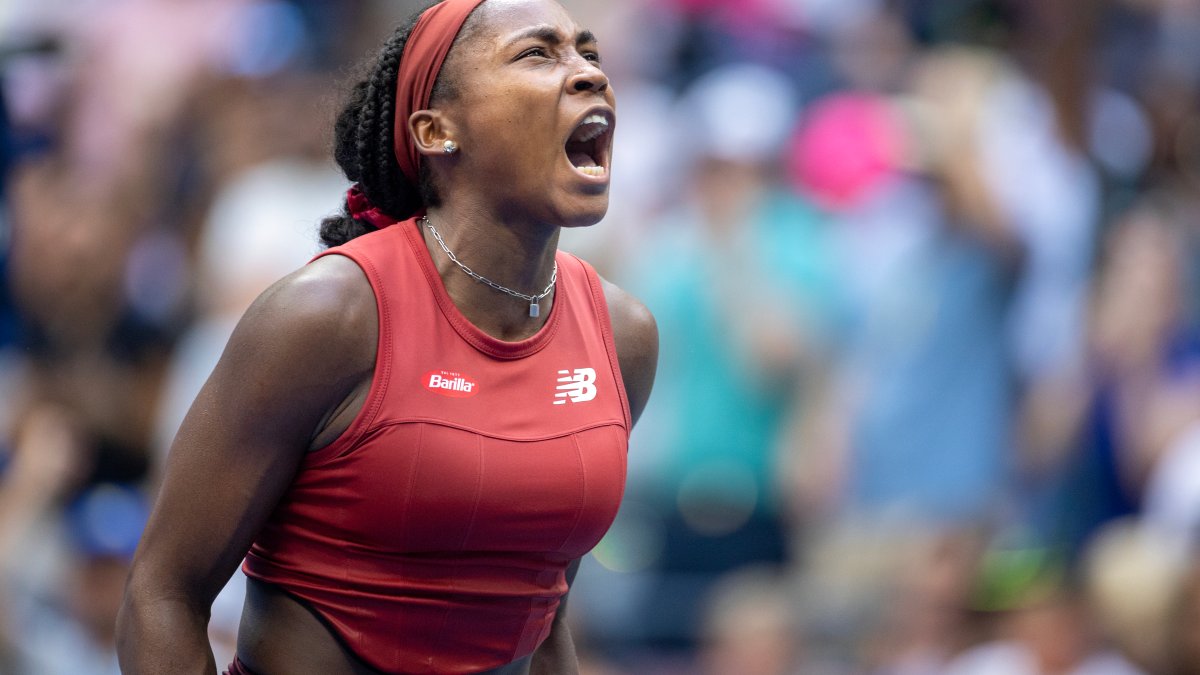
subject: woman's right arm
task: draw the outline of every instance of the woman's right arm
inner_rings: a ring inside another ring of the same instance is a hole
[[[243,558],[253,540],[293,478],[302,459],[323,427],[347,424],[355,411],[343,409],[331,424],[334,413],[362,394],[373,373],[377,334],[377,315],[373,292],[357,264],[342,256],[325,256],[275,284],[258,298],[239,323],[217,366],[185,418],[171,449],[160,493],[132,565],[118,624],[118,651],[123,674],[213,674],[217,668],[206,636],[211,603]]]

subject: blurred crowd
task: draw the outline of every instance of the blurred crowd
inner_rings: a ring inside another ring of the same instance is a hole
[[[569,608],[586,675],[1183,675],[1200,672],[1200,207],[1200,0],[566,0],[578,21],[595,31],[619,103],[611,211],[598,227],[565,233],[561,243],[642,299],[658,318],[662,351],[654,396],[633,435],[625,503],[609,535],[584,562]],[[123,581],[175,430],[242,312],[259,292],[317,252],[317,221],[339,208],[347,184],[331,161],[332,119],[359,66],[418,2],[379,0],[10,0],[0,8],[0,674],[117,674],[112,632]],[[240,608],[238,577],[216,601],[210,633],[220,663],[232,653]]]

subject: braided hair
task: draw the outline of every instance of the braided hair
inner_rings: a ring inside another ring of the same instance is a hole
[[[400,62],[406,43],[421,14],[422,9],[400,25],[387,40],[366,76],[354,85],[347,102],[336,119],[334,130],[334,158],[347,178],[357,183],[371,204],[397,220],[409,218],[423,208],[441,204],[428,165],[422,161],[417,186],[403,174],[394,155],[394,122],[396,107],[396,82]],[[340,245],[375,229],[369,223],[351,217],[348,205],[344,203],[342,212],[324,219],[320,226],[320,239],[327,248]],[[430,102],[453,100],[457,94],[453,79],[445,76],[447,69],[444,65],[436,80]],[[471,35],[476,12],[467,20],[455,41],[455,47]]]

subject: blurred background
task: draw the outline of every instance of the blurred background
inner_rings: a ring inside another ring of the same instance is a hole
[[[611,212],[600,226],[564,235],[562,243],[646,302],[660,322],[661,356],[655,393],[632,439],[627,499],[609,535],[584,562],[569,608],[586,675],[1099,675],[1200,673],[1200,91],[1200,0],[567,0],[578,21],[595,31],[620,103]],[[117,674],[112,631],[125,574],[173,434],[242,311],[259,292],[316,252],[318,219],[339,208],[346,183],[331,162],[332,118],[358,67],[417,2],[364,0],[6,0],[0,8],[0,674]],[[221,664],[232,654],[241,602],[236,576],[214,607],[211,635]]]

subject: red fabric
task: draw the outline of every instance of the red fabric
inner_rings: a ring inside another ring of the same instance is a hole
[[[245,666],[235,655],[234,660],[224,672],[223,675],[256,675],[247,668]]]
[[[405,45],[398,71],[394,128],[394,147],[396,158],[403,173],[415,186],[419,181],[419,154],[409,132],[408,121],[412,113],[428,108],[429,100],[439,72],[453,42],[467,18],[483,0],[446,0],[427,9],[418,20]]]
[[[526,341],[502,342],[477,329],[462,316],[445,291],[414,219],[322,253],[345,255],[358,263],[375,289],[380,325],[375,377],[361,413],[339,440],[307,456],[295,480],[250,551],[244,567],[247,575],[276,585],[309,604],[349,648],[371,666],[387,673],[467,673],[500,666],[532,652],[546,636],[566,586],[565,567],[600,541],[616,514],[624,487],[629,414],[599,279],[586,263],[561,252],[554,303],[543,329]],[[498,293],[496,303],[511,301]]]

